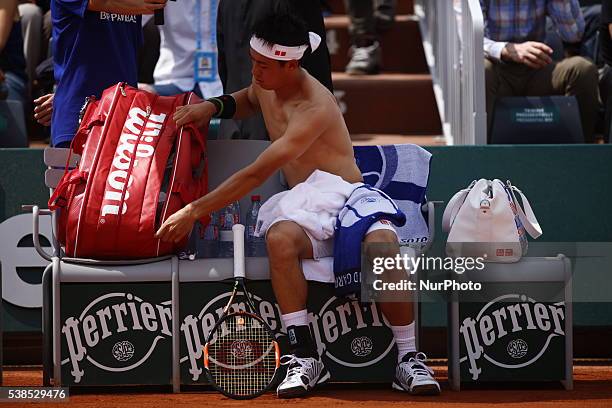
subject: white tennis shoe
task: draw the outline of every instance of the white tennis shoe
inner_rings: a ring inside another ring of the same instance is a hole
[[[427,358],[424,353],[420,352],[413,355],[407,354],[397,366],[395,378],[392,385],[393,389],[401,391],[408,392],[413,395],[440,395],[440,386],[433,376],[434,371],[425,364]]]
[[[281,357],[281,365],[288,365],[286,375],[284,379],[277,388],[277,396],[280,398],[291,398],[304,396],[310,391],[319,383],[323,382],[329,378],[329,373],[327,373],[321,359],[317,359],[309,357],[304,358],[289,354]]]

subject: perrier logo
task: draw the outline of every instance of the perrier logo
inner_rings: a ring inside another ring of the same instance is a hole
[[[152,356],[159,342],[172,337],[172,324],[171,301],[165,301],[158,304],[152,304],[130,293],[105,293],[91,301],[78,316],[70,316],[66,318],[61,329],[66,346],[68,355],[60,364],[70,364],[74,383],[79,383],[85,374],[85,369],[81,366],[86,358],[88,367],[94,366],[106,372],[126,372],[141,366]]]
[[[565,316],[565,307],[563,302],[552,304],[540,303],[524,295],[514,294],[510,294],[497,297],[484,306],[475,318],[467,317],[463,321],[459,330],[464,342],[467,355],[460,359],[460,363],[467,362],[469,366],[468,370],[473,380],[477,380],[482,372],[479,362],[482,357],[495,366],[507,369],[517,369],[531,365],[545,353],[552,339],[557,336],[564,336]],[[540,332],[537,336],[530,335],[531,345],[525,340],[527,333],[536,331]],[[504,347],[498,347],[500,341]]]

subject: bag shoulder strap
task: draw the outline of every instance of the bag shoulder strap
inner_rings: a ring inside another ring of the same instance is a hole
[[[53,193],[48,201],[48,208],[53,211],[60,207],[65,207],[68,202],[68,198],[66,195],[67,189],[71,186],[87,180],[88,174],[82,171],[78,168],[76,168],[64,173],[64,175],[53,192]]]
[[[536,217],[528,200],[521,190],[514,186],[508,181],[507,184],[510,191],[517,210],[518,215],[525,229],[530,236],[535,239],[542,235],[542,229]],[[522,205],[516,198],[515,191],[521,196]]]

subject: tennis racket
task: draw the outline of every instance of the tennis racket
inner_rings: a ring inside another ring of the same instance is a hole
[[[233,291],[222,315],[209,334],[204,349],[204,363],[209,379],[214,387],[225,396],[235,399],[248,399],[257,397],[268,390],[273,383],[280,364],[280,351],[273,332],[257,312],[245,284],[244,225],[233,225],[234,259],[234,284]],[[245,310],[239,310],[235,300],[240,289],[245,300]]]

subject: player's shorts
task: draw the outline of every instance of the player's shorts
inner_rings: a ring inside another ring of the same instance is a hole
[[[306,259],[302,260],[301,264],[303,273],[306,280],[322,282],[334,282],[333,261],[334,237],[321,241],[314,239],[309,236],[313,249],[313,260]],[[371,225],[367,231],[366,235],[374,231],[385,230],[392,231],[397,237],[397,232],[393,224],[387,220],[379,220]]]
[[[332,257],[334,249],[334,237],[324,240],[318,240],[308,233],[308,231],[304,230],[310,241],[313,249],[313,259],[316,260],[327,257]],[[393,232],[397,235],[395,228],[390,221],[383,219],[373,223],[366,232],[366,235],[374,231],[383,230],[388,230]],[[281,221],[290,221],[279,219],[273,224],[275,224]],[[271,225],[266,232],[268,231],[273,227]]]
[[[324,240],[318,240],[314,238],[309,234],[305,231],[309,238],[311,242],[313,250],[313,259],[318,260],[325,257],[329,257],[333,256],[334,248],[334,237]],[[373,223],[366,232],[365,236],[366,235],[374,231],[383,230],[388,230],[394,232],[397,237],[397,233],[393,225],[390,221],[386,220],[380,220]]]

